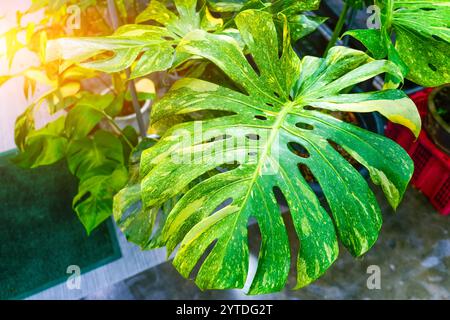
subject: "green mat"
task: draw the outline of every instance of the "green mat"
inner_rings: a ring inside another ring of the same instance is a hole
[[[64,162],[50,166],[29,170],[19,168],[9,161],[16,151],[0,154],[0,299],[20,299],[41,291],[64,281],[70,276],[66,273],[68,265],[78,265],[84,273],[119,258],[121,256],[111,219],[103,224],[88,237],[71,206],[72,198],[76,194],[77,186],[76,180],[69,172]]]

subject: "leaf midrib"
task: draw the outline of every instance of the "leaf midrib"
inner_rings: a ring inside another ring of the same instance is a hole
[[[257,181],[261,168],[264,163],[266,158],[269,154],[272,145],[279,132],[286,117],[289,113],[296,105],[294,102],[287,102],[278,115],[273,126],[272,127],[270,136],[266,143],[263,153],[259,158],[257,166],[250,181],[248,190],[242,201],[242,206],[239,211],[236,215],[232,226],[229,230],[235,230],[238,221],[243,208],[245,203],[247,203],[249,197],[253,188]],[[232,237],[232,233],[230,233],[225,243],[224,247],[227,247],[229,242]],[[221,261],[224,257],[223,255]]]

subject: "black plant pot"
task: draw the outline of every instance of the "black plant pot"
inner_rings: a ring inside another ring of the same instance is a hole
[[[449,122],[450,114],[450,84],[446,84],[433,90],[428,97],[428,110],[427,117],[425,121],[425,128],[430,137],[437,146],[449,155],[450,155],[450,126]],[[446,115],[444,117],[443,111]]]

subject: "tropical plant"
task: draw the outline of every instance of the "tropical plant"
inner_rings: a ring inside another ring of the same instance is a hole
[[[342,32],[344,25],[348,19],[348,15],[353,13],[351,12],[356,9],[360,9],[365,6],[369,6],[369,5],[373,4],[373,1],[367,0],[343,0],[343,6],[337,22],[330,40],[325,51],[326,54],[331,48],[331,47],[335,45]]]
[[[178,44],[177,53],[195,55],[213,62],[236,84],[236,90],[201,80],[186,78],[178,81],[172,88],[153,108],[151,117],[154,125],[170,117],[201,111],[221,111],[220,115],[202,120],[179,123],[167,131],[156,144],[142,152],[139,173],[133,175],[132,183],[115,197],[114,216],[130,240],[138,240],[143,248],[156,241],[166,246],[169,254],[180,244],[173,265],[187,278],[203,254],[212,247],[197,274],[196,283],[202,289],[243,288],[248,272],[248,249],[247,228],[250,217],[256,218],[262,237],[258,267],[249,292],[255,294],[277,291],[285,286],[290,264],[290,250],[285,226],[275,196],[278,189],[285,198],[301,245],[297,261],[297,288],[307,285],[324,273],[338,255],[338,238],[355,257],[364,254],[376,241],[381,225],[381,215],[376,199],[365,180],[329,143],[337,143],[370,172],[372,182],[381,186],[391,206],[397,208],[413,171],[413,163],[403,149],[392,141],[339,120],[327,114],[326,110],[361,112],[378,111],[392,121],[407,126],[418,136],[421,124],[414,104],[401,90],[385,90],[378,92],[354,94],[340,94],[344,89],[382,73],[388,73],[401,78],[401,71],[394,63],[384,60],[374,60],[362,52],[342,47],[333,47],[325,58],[304,57],[301,61],[292,50],[286,22],[282,38],[278,38],[275,24],[270,14],[248,9],[237,16],[235,22],[255,65],[249,63],[238,43],[230,36],[210,34],[198,29],[190,33]],[[331,219],[299,171],[299,165],[307,166],[321,185],[331,210]],[[181,197],[167,217],[160,217],[160,232],[152,233],[152,225],[159,208],[176,196]]]
[[[154,0],[142,11],[138,11],[139,1],[123,0],[67,0],[61,1],[35,0],[26,12],[18,13],[17,25],[4,35],[8,47],[7,58],[10,64],[19,50],[25,47],[39,56],[41,64],[13,75],[0,77],[0,85],[16,76],[24,76],[24,93],[27,99],[33,97],[37,83],[49,87],[47,92],[30,104],[23,114],[16,119],[15,141],[20,152],[15,162],[24,167],[33,168],[66,159],[70,170],[80,180],[79,191],[72,203],[88,234],[112,213],[112,197],[124,185],[129,152],[138,143],[135,131],[131,128],[120,129],[113,118],[120,115],[127,100],[133,100],[133,84],[127,86],[130,80],[183,65],[179,70],[188,70],[188,74],[201,74],[207,67],[205,63],[193,60],[190,54],[175,54],[175,47],[187,33],[193,30],[200,30],[239,37],[235,29],[225,27],[224,22],[233,26],[233,14],[224,19],[213,15],[205,2],[194,0],[175,0],[173,5]],[[61,115],[41,129],[35,129],[35,113],[45,102],[51,115]],[[291,3],[282,7],[297,15],[304,9],[313,9],[319,4],[317,0],[304,2],[301,6]],[[296,28],[298,37],[312,31],[319,22],[311,24],[312,19],[304,18],[305,23]],[[37,23],[22,24],[23,17],[43,9],[43,18]],[[105,73],[111,74],[110,81],[107,76],[105,91],[92,88],[92,82],[86,83],[91,77],[105,83]],[[79,25],[72,27],[72,16],[68,14],[74,4],[81,15]],[[148,89],[137,93],[137,97],[148,99]],[[23,32],[27,33],[25,41],[21,43],[20,36]],[[270,8],[274,12],[271,2],[260,9]],[[114,30],[119,21],[125,25]],[[109,123],[106,127],[101,125],[105,121]]]
[[[53,39],[69,35],[93,35],[100,36],[109,34],[112,30],[103,14],[106,12],[106,1],[67,1],[33,1],[31,7],[24,13],[18,13],[17,26],[4,33],[7,46],[7,59],[10,65],[18,52],[24,48],[36,54],[40,59],[41,64],[24,70],[19,73],[2,77],[3,83],[14,77],[24,77],[24,94],[27,99],[32,99],[37,84],[43,85],[48,91],[33,101],[17,119],[15,129],[15,141],[20,153],[14,160],[20,166],[30,168],[49,165],[66,158],[70,171],[80,180],[78,193],[73,201],[73,207],[87,231],[89,233],[103,221],[112,214],[112,196],[126,184],[128,174],[127,164],[130,151],[137,143],[136,131],[130,127],[121,130],[114,121],[114,117],[120,115],[125,101],[130,99],[123,74],[114,74],[110,84],[101,85],[106,89],[111,88],[110,93],[103,95],[96,91],[100,88],[92,88],[92,84],[86,85],[85,81],[95,79],[101,83],[105,82],[104,75],[68,62],[54,61],[45,61],[46,44]],[[38,129],[35,124],[35,113],[45,103],[48,107],[48,113],[57,119]],[[72,4],[77,4],[84,23],[74,28],[70,27],[67,11]],[[23,17],[40,10],[44,11],[43,18],[37,23],[22,24]],[[105,127],[109,130],[101,129],[98,124],[103,121],[109,122]],[[19,40],[24,32],[26,36],[24,41]]]
[[[448,52],[450,52],[450,29],[448,23],[450,19],[450,2],[443,0],[422,1],[408,0],[378,0],[374,2],[380,9],[380,19],[381,25],[380,29],[350,30],[344,34],[354,37],[365,45],[375,59],[381,59],[387,57],[401,68],[404,76],[408,79],[420,85],[428,87],[438,86],[450,82],[450,62],[448,58]],[[388,78],[387,85],[391,82],[398,83],[398,80]],[[395,34],[395,44],[390,40]]]
[[[125,25],[115,31],[113,35],[106,37],[63,38],[48,42],[47,60],[63,59],[67,61],[78,63],[83,67],[107,72],[117,72],[132,67],[131,79],[144,76],[154,72],[167,70],[173,67],[178,67],[192,56],[184,53],[175,55],[175,48],[185,35],[194,30],[203,30],[211,33],[222,34],[239,37],[238,33],[232,28],[234,15],[221,17],[213,16],[206,3],[195,0],[174,0],[175,12],[159,1],[152,0],[146,9],[137,16],[134,24]],[[326,19],[318,17],[308,16],[302,13],[304,11],[318,9],[319,0],[295,1],[267,1],[252,1],[222,2],[207,2],[215,4],[212,8],[220,12],[237,11],[247,8],[257,8],[275,15],[280,12],[284,12],[291,27],[293,40],[296,41],[314,31]],[[105,53],[112,54],[105,57]],[[147,22],[151,25],[142,24]]]
[[[359,39],[368,49],[369,53],[331,44],[323,58],[307,56],[300,59],[291,47],[293,43],[316,29],[325,19],[304,12],[318,9],[320,0],[195,0],[151,1],[144,10],[128,14],[131,1],[114,0],[123,25],[104,34],[63,34],[57,37],[42,37],[40,55],[53,70],[38,73],[31,69],[27,78],[44,79],[52,88],[49,93],[31,105],[17,121],[16,142],[21,152],[17,161],[27,167],[49,164],[66,157],[70,169],[80,180],[79,194],[74,198],[74,207],[89,232],[111,214],[128,239],[146,249],[166,247],[169,255],[178,248],[173,264],[184,277],[189,277],[196,265],[201,265],[195,281],[201,289],[242,288],[248,275],[248,223],[255,219],[261,234],[258,266],[249,291],[250,295],[278,291],[285,286],[292,257],[280,201],[287,205],[300,246],[297,259],[297,288],[304,287],[322,275],[338,257],[338,240],[355,256],[361,256],[376,242],[382,222],[379,206],[365,179],[351,163],[367,168],[373,184],[380,186],[394,210],[400,202],[413,172],[413,163],[405,151],[391,140],[336,118],[336,113],[378,112],[391,121],[406,126],[418,137],[421,126],[420,118],[412,101],[399,88],[405,77],[420,84],[431,85],[448,80],[448,28],[444,22],[448,14],[448,1],[375,1],[381,9],[381,29],[355,30],[344,33]],[[161,135],[139,139],[134,129],[117,127],[114,120],[128,96],[127,85],[144,76],[152,77],[162,72],[171,73],[179,80],[152,106],[150,132]],[[35,131],[33,117],[34,109],[45,99],[50,100],[51,112],[64,111],[63,116]],[[81,85],[85,77],[94,77],[112,73],[113,93],[102,94],[90,92]],[[349,94],[352,87],[378,75],[385,75],[386,82],[383,91]],[[318,199],[305,176],[306,171],[321,185],[325,199]],[[419,57],[411,55],[412,41],[419,43],[418,48],[428,53]],[[369,1],[347,0],[345,6],[356,8]],[[334,33],[337,38],[345,21],[345,12]],[[106,2],[85,0],[87,4],[103,7]],[[428,22],[414,20],[420,13]],[[430,43],[434,50],[424,49]],[[48,6],[48,1],[35,1]]]

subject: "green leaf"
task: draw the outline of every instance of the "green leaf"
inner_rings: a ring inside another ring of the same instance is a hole
[[[137,146],[139,141],[139,136],[135,128],[129,125],[122,130],[122,134],[119,138],[122,144],[123,148],[123,152],[124,156],[125,164],[128,164],[129,158],[130,155],[132,151],[132,147]]]
[[[112,214],[113,196],[126,184],[128,177],[128,173],[125,167],[119,165],[111,174],[97,175],[91,177],[80,182],[77,195],[73,198],[73,207],[87,232],[89,234]]]
[[[373,1],[369,0],[344,0],[349,6],[355,9],[361,9],[365,6],[369,6],[369,5],[373,4]]]
[[[237,12],[241,10],[244,6],[246,3],[253,2],[250,0],[207,0],[209,6],[211,7],[212,11],[219,12]]]
[[[140,53],[148,51],[155,51],[162,45],[164,45],[169,41],[165,39],[175,37],[164,28],[156,26],[132,25],[126,25],[117,29],[113,36],[90,38],[63,38],[55,40],[50,40],[47,45],[47,61],[51,61],[57,59],[63,59],[81,64],[82,67],[99,70],[105,72],[117,72],[128,68],[136,59]],[[98,55],[109,52],[114,55],[87,62],[80,63]]]
[[[394,1],[392,24],[396,34],[396,41],[395,45],[400,57],[410,69],[407,78],[423,86],[436,86],[450,82],[450,62],[448,58],[448,52],[450,52],[450,29],[448,23],[450,20],[450,2],[446,1]]]
[[[158,71],[169,69],[172,65],[173,60],[174,50],[171,44],[167,43],[163,43],[152,51],[146,51],[141,57],[136,64],[132,71],[130,78],[133,79]]]
[[[295,15],[288,18],[289,28],[291,32],[291,38],[294,43],[300,39],[310,34],[316,30],[319,26],[325,22],[329,18],[314,16],[310,16],[301,14],[299,15]]]
[[[76,140],[72,140],[69,144],[67,154],[67,158],[70,171],[81,180],[85,180],[93,176],[109,174],[114,171],[116,167],[124,164],[123,150],[122,145],[117,137],[110,133],[99,129],[92,137],[86,137]]]
[[[20,115],[17,118],[15,124],[15,143],[19,150],[24,151],[26,138],[30,132],[32,132],[35,128],[35,123],[33,114],[35,106],[35,104],[32,104]]]
[[[67,138],[64,137],[64,125],[65,117],[63,116],[38,130],[29,133],[26,138],[24,148],[14,160],[17,165],[28,168],[33,168],[52,164],[62,159],[66,155],[67,142]]]
[[[111,36],[104,37],[64,38],[49,41],[47,45],[46,60],[51,61],[59,58],[81,64],[84,68],[93,69],[109,73],[119,72],[132,66],[131,79],[144,76],[153,72],[167,70],[174,64],[174,48],[183,36],[193,30],[202,28],[208,31],[215,31],[221,28],[223,23],[221,19],[212,17],[206,7],[198,12],[196,11],[197,0],[174,0],[177,14],[168,9],[166,5],[156,0],[152,0],[149,5],[136,19],[136,24],[152,20],[163,26],[130,24],[122,26]],[[179,58],[178,63],[190,57],[191,56]]]
[[[18,39],[18,34],[22,31],[20,27],[16,27],[9,30],[2,35],[3,38],[4,36],[5,41],[6,55],[6,59],[8,62],[8,67],[11,68],[12,63],[17,52],[23,48],[24,48],[24,46]]]
[[[116,0],[114,1],[118,12],[119,12],[119,15],[122,19],[126,19],[128,15],[127,11],[126,0]]]
[[[80,181],[78,193],[73,200],[73,206],[85,228],[88,234],[107,218],[112,214],[113,197],[119,190],[125,186],[128,178],[128,172],[125,166],[125,156],[121,140],[109,132],[99,130],[91,137],[85,137],[81,139],[70,141],[67,152],[67,159],[69,168],[74,175],[78,177]]]
[[[384,90],[384,91],[372,93],[348,94],[342,94],[334,96],[329,96],[309,102],[310,106],[336,111],[359,112],[372,112],[377,111],[393,122],[400,124],[411,129],[415,136],[418,137],[421,127],[421,121],[414,104],[403,91],[395,90]]]
[[[318,26],[325,22],[327,18],[301,14],[301,12],[318,9],[321,0],[304,0],[300,1],[292,0],[285,1],[269,0],[238,0],[216,1],[209,0],[208,2],[213,10],[219,12],[225,12],[234,11],[238,12],[250,9],[258,9],[273,14],[274,18],[278,18],[278,14],[282,13],[287,19],[291,33],[291,39],[294,43],[301,38],[306,36],[316,30]],[[284,22],[277,19],[277,23],[280,24],[282,29]]]
[[[347,36],[345,35],[351,36],[361,42],[370,52],[372,56],[376,59],[384,59],[387,55],[387,51],[386,44],[381,34],[380,30],[374,29],[361,29],[357,30],[350,30],[344,33],[342,37]]]
[[[438,86],[450,82],[450,59],[447,58],[450,51],[450,29],[448,23],[450,19],[450,2],[443,0],[422,1],[404,0],[380,0],[375,2],[381,9],[381,30],[356,30],[345,33],[361,41],[371,52],[375,58],[383,58],[387,56],[402,69],[408,79],[422,86],[431,87]],[[399,82],[386,77],[387,88]],[[395,49],[390,39],[395,32]],[[383,33],[387,34],[380,37]]]
[[[320,4],[320,0],[284,0],[282,1],[266,1],[271,3],[270,9],[272,13],[281,13],[287,16],[293,15],[301,11],[306,11],[317,10]]]
[[[48,98],[54,93],[54,88],[44,94],[40,97],[34,102],[28,106],[22,114],[18,116],[15,123],[14,136],[15,141],[16,145],[19,149],[19,150],[23,151],[25,146],[27,136],[35,130],[34,112],[41,106],[43,101]]]
[[[175,6],[179,15],[177,15],[165,7],[166,5],[156,0],[152,0],[149,5],[136,19],[136,23],[140,23],[153,20],[163,25],[171,32],[181,38],[186,34],[193,30],[200,28],[200,23],[201,19],[200,15],[196,10],[197,0],[174,0]]]
[[[201,16],[202,16],[200,25],[202,30],[209,31],[215,31],[222,28],[222,27],[224,23],[222,18],[217,18],[212,15],[207,6],[204,6],[201,11]]]
[[[307,285],[322,275],[339,255],[337,237],[355,257],[364,254],[376,241],[381,225],[381,214],[374,195],[359,172],[336,151],[330,142],[336,143],[369,170],[373,182],[380,185],[394,208],[398,205],[413,171],[413,163],[405,151],[391,140],[339,120],[326,113],[323,108],[346,110],[364,112],[378,111],[395,120],[399,117],[415,131],[419,127],[417,110],[407,97],[395,90],[361,95],[339,94],[346,88],[382,73],[389,73],[401,77],[401,72],[395,64],[387,61],[375,61],[362,52],[342,47],[333,47],[324,59],[307,57],[300,61],[290,45],[289,33],[285,25],[283,41],[278,41],[275,24],[271,14],[249,9],[239,14],[235,21],[256,66],[250,64],[239,45],[233,38],[199,31],[192,32],[183,39],[176,50],[204,58],[216,64],[241,90],[235,90],[202,80],[186,78],[178,81],[152,109],[152,120],[154,124],[169,118],[205,111],[221,111],[226,113],[199,121],[181,122],[169,129],[156,144],[142,152],[139,173],[132,174],[132,183],[116,196],[115,220],[127,219],[125,229],[129,238],[145,244],[148,232],[134,231],[129,225],[152,219],[153,212],[174,197],[181,197],[168,216],[162,232],[164,243],[170,253],[179,245],[173,264],[184,277],[188,277],[201,258],[209,251],[196,276],[196,284],[203,289],[243,288],[247,277],[249,256],[247,227],[250,219],[255,218],[261,232],[261,243],[258,267],[250,288],[250,295],[281,290],[286,283],[291,258],[288,237],[275,194],[279,190],[286,199],[296,232],[301,244],[297,260],[297,289]],[[298,167],[307,166],[321,186],[330,207],[332,218],[327,214]],[[140,203],[140,210],[128,210],[134,203]],[[400,103],[393,112],[394,101]],[[315,105],[322,109],[310,109]],[[283,44],[280,52],[278,42]]]
[[[159,213],[164,217],[161,220],[167,219],[168,211],[165,215],[158,206],[147,211],[143,209],[140,197],[139,170],[140,160],[142,151],[147,149],[156,143],[155,139],[145,138],[141,142],[131,153],[129,164],[129,168],[131,178],[127,187],[122,190],[115,195],[113,211],[115,221],[121,229],[129,241],[139,244],[143,248],[152,247],[156,247],[156,243],[161,245],[161,236],[152,236],[155,223]],[[165,225],[161,223],[160,229]]]
[[[115,97],[111,94],[101,95],[89,94],[91,95],[86,95],[78,101],[76,105],[68,112],[65,124],[65,130],[68,136],[72,139],[77,139],[82,138],[88,135],[102,119],[106,117],[105,109],[113,103]]]
[[[0,76],[0,87],[5,83],[10,80],[13,76],[10,76],[6,75],[4,76]]]

